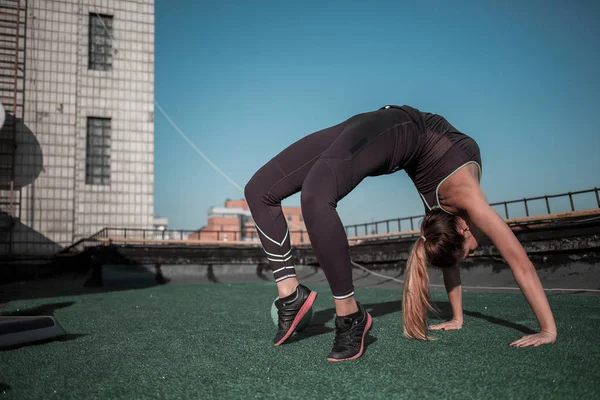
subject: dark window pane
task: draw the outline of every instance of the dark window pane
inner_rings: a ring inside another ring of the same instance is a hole
[[[105,39],[103,36],[95,35],[92,39],[92,45],[104,45],[105,43]]]
[[[98,135],[90,135],[88,142],[89,147],[92,148],[98,146],[102,144],[102,138],[97,136]]]
[[[112,63],[112,57],[107,57],[105,56],[112,53],[112,16],[99,15],[94,12],[89,14],[89,41],[88,58],[89,68],[94,70],[107,71],[111,69]]]
[[[86,184],[97,184],[106,185],[110,183],[111,127],[111,122],[110,118],[102,118],[88,117],[87,124],[86,166]]]

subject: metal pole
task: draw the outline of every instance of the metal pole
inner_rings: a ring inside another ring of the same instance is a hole
[[[508,219],[509,217],[507,205],[506,201],[505,203],[504,201],[504,205],[506,217]]]
[[[10,183],[10,212],[9,214],[11,218],[14,217],[13,212],[13,204],[14,186],[14,180],[11,180]]]
[[[596,188],[594,189],[597,201],[598,206],[600,209],[600,199],[599,190],[600,189]]]
[[[544,195],[547,209],[547,213],[550,214],[551,214],[551,212],[548,198],[549,197],[545,196]]]
[[[572,194],[570,191],[569,194],[568,192],[571,207],[571,211],[575,211],[575,210]]]
[[[389,233],[389,220],[387,220],[386,223],[386,233]]]
[[[529,212],[528,208],[527,199],[525,198],[524,200],[523,198],[525,207],[526,215],[527,216],[529,216]]]

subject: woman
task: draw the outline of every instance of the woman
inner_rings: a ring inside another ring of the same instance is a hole
[[[386,106],[378,110],[357,115],[339,124],[306,136],[284,150],[256,172],[246,186],[245,193],[262,244],[272,269],[279,294],[276,304],[279,315],[279,325],[274,342],[278,347],[292,335],[298,323],[313,304],[317,294],[298,282],[291,254],[289,231],[281,207],[281,200],[300,191],[302,212],[313,250],[331,288],[336,310],[336,331],[333,347],[328,357],[330,361],[354,360],[363,354],[365,336],[372,324],[372,318],[354,297],[349,249],[346,233],[336,210],[337,203],[367,177],[393,173],[401,169],[405,170],[417,188],[428,211],[421,225],[422,236],[415,243],[409,257],[403,294],[403,324],[405,337],[427,340],[426,313],[430,307],[427,265],[432,264],[443,268],[446,285],[454,313],[454,321],[435,327],[439,329],[455,329],[462,324],[460,277],[456,265],[478,246],[469,226],[476,228],[489,237],[510,266],[517,282],[537,317],[542,331],[511,343],[516,346],[536,346],[556,341],[556,327],[548,302],[537,274],[527,255],[509,227],[489,205],[480,187],[481,163],[479,148],[473,139],[458,131],[441,116],[425,112],[406,106]]]

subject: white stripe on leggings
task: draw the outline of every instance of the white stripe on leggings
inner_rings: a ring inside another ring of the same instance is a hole
[[[354,291],[353,290],[350,294],[342,296],[334,296],[333,295],[334,299],[340,300],[348,298],[354,295]]]
[[[288,269],[293,269],[296,267],[294,266],[287,266],[280,268],[272,272],[274,273],[274,274],[283,270]]]
[[[270,261],[277,262],[284,262],[292,258],[293,257],[291,254],[290,256],[284,259],[273,259],[268,257],[266,258]]]
[[[260,229],[256,223],[255,224],[256,228],[268,239],[274,243],[281,247],[285,241],[288,235],[289,231],[290,230],[286,228],[286,233],[283,239],[280,243],[271,238],[267,235]]]
[[[275,282],[279,282],[286,279],[293,277],[296,277],[296,274],[291,274],[287,275],[278,279],[277,278]]]
[[[292,249],[291,249],[286,253],[283,255],[279,255],[267,252],[267,251],[263,249],[266,254],[270,256],[276,257],[280,257],[283,258],[287,256],[291,253]]]

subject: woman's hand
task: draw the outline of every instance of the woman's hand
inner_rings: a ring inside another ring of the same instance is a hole
[[[439,324],[430,326],[428,330],[460,330],[462,327],[463,323],[464,322],[453,319],[452,320]]]
[[[553,333],[542,331],[543,332],[522,337],[522,338],[510,344],[510,346],[515,347],[528,347],[532,346],[535,347],[546,344],[551,344],[556,342],[557,336],[555,333]]]

